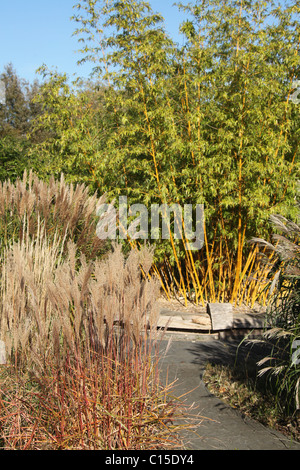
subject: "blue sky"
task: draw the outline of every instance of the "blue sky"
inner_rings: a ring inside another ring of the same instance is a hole
[[[57,68],[59,72],[66,72],[71,78],[73,73],[77,76],[88,77],[92,64],[87,64],[83,66],[77,66],[76,63],[80,56],[76,51],[79,47],[76,37],[71,37],[76,25],[70,18],[74,14],[73,6],[77,0],[0,0],[0,73],[4,71],[4,66],[11,62],[20,77],[32,82],[36,77],[35,70],[44,63],[50,68]],[[171,37],[178,41],[178,28],[183,16],[173,4],[176,0],[148,0],[154,11],[159,12],[165,17],[166,28]]]

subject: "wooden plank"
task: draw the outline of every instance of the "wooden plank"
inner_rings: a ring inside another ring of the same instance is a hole
[[[197,316],[193,316],[192,321],[193,323],[198,324],[204,326],[208,329],[212,329],[212,325],[211,320],[209,316],[204,316],[201,315]]]
[[[192,318],[189,322],[189,320],[182,320],[180,317],[176,316],[170,317],[172,316],[161,316],[158,321],[157,326],[160,328],[169,328],[183,330],[193,330],[206,331],[210,329],[211,325],[205,324],[206,325],[201,324],[193,323]]]
[[[212,331],[220,331],[230,329],[232,329],[233,325],[233,315],[232,304],[228,303],[208,303],[207,308],[208,312],[211,318],[212,326]]]

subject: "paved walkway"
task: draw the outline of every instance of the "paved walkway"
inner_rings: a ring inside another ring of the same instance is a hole
[[[248,367],[254,367],[258,358],[263,356],[261,350],[252,348],[251,353],[248,347],[242,345],[237,349],[238,342],[230,341],[222,341],[208,335],[203,337],[190,335],[174,334],[168,333],[173,337],[171,345],[166,354],[167,340],[162,341],[160,345],[161,367],[161,376],[163,381],[167,378],[168,383],[177,379],[173,394],[178,397],[187,394],[183,399],[186,405],[194,403],[198,407],[193,413],[197,412],[199,416],[205,417],[200,426],[182,433],[185,444],[185,449],[198,450],[300,450],[300,443],[293,442],[279,432],[270,429],[255,421],[243,416],[236,410],[228,406],[209,392],[205,386],[202,378],[206,362],[213,361],[218,363],[237,364],[243,368],[246,363]]]

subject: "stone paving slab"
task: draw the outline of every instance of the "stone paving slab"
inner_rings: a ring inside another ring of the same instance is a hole
[[[211,320],[212,328],[215,331],[219,331],[228,330],[233,328],[233,308],[232,304],[228,303],[224,304],[225,303],[209,303],[207,306],[207,310]]]

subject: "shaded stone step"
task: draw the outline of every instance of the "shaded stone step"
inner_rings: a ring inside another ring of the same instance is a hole
[[[245,314],[233,315],[233,323],[232,328],[235,329],[263,329],[265,326],[265,321],[266,319],[264,314],[260,314],[249,313]]]

